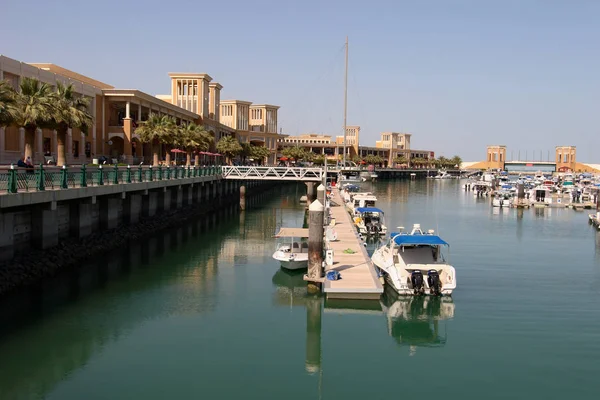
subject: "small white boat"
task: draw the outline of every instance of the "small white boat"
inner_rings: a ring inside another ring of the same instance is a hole
[[[280,228],[279,232],[274,236],[277,238],[284,239],[278,243],[276,250],[272,257],[276,260],[280,262],[282,268],[292,270],[305,269],[308,265],[308,242],[304,239],[308,238],[308,229],[304,228]]]
[[[441,249],[449,245],[431,230],[426,233],[422,231],[419,224],[415,224],[411,232],[391,233],[389,243],[379,248],[373,253],[372,260],[391,287],[402,295],[451,295],[456,286],[456,273],[454,267],[447,263]]]
[[[352,215],[354,214],[354,210],[361,207],[375,207],[377,199],[377,197],[369,192],[364,193],[357,193],[351,196],[351,199],[345,204]]]
[[[355,207],[354,222],[359,232],[364,235],[378,235],[385,236],[387,233],[387,228],[384,223],[384,213],[381,209],[373,207]]]
[[[496,193],[492,201],[492,206],[495,207],[506,208],[510,208],[511,206],[512,200],[514,197],[514,193],[507,191],[503,191]]]

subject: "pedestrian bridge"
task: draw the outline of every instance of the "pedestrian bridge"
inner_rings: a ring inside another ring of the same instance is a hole
[[[242,166],[222,166],[222,176],[224,179],[239,180],[275,180],[313,182],[322,182],[324,173],[323,168],[276,167]]]

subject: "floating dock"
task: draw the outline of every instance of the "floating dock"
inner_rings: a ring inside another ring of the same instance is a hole
[[[379,280],[374,266],[361,240],[342,199],[338,189],[334,188],[332,192],[332,203],[329,209],[329,215],[335,223],[333,227],[337,234],[337,241],[326,241],[326,249],[333,249],[333,265],[326,265],[325,272],[336,269],[340,274],[340,279],[335,281],[325,280],[323,286],[323,291],[329,299],[379,299],[383,291],[383,287]],[[346,254],[344,250],[352,250]]]

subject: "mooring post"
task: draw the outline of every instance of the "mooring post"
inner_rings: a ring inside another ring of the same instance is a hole
[[[244,211],[246,208],[246,188],[243,184],[241,187],[240,185],[240,210]]]
[[[326,205],[325,196],[326,193],[325,188],[321,183],[317,188],[317,200],[324,206]]]
[[[324,219],[324,207],[317,199],[309,205],[309,223],[308,262],[308,279],[320,279],[323,275],[323,263]],[[321,286],[319,282],[309,281],[308,286],[308,291],[312,293],[319,291]]]
[[[600,189],[599,187],[596,191],[596,210],[599,211],[600,211]]]
[[[524,206],[524,196],[525,198],[524,184],[522,183],[518,183],[517,186],[517,196],[518,202],[517,200],[517,205],[521,207]]]

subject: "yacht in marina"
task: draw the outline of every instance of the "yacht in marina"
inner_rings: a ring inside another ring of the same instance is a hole
[[[399,233],[391,233],[389,242],[375,251],[372,257],[372,261],[378,269],[381,275],[392,288],[401,295],[450,295],[456,287],[456,275],[454,267],[447,263],[442,250],[450,245],[430,230],[424,233],[419,224],[414,224],[411,233],[403,232],[401,227]]]
[[[510,208],[514,197],[514,192],[507,190],[501,190],[495,194],[493,199],[492,202],[492,206],[495,207],[506,208]]]
[[[364,192],[362,193],[358,193],[351,195],[349,201],[346,201],[346,205],[350,213],[353,215],[356,208],[365,207],[375,207],[377,199],[375,195],[370,192]]]
[[[370,235],[374,236],[376,235],[385,236],[387,233],[387,228],[384,223],[384,213],[381,209],[373,207],[355,207],[354,222],[359,232],[364,235]]]
[[[308,244],[307,240],[308,236],[308,228],[281,228],[275,237],[281,239],[272,257],[276,260],[280,262],[282,268],[290,270],[306,269],[308,265]]]

